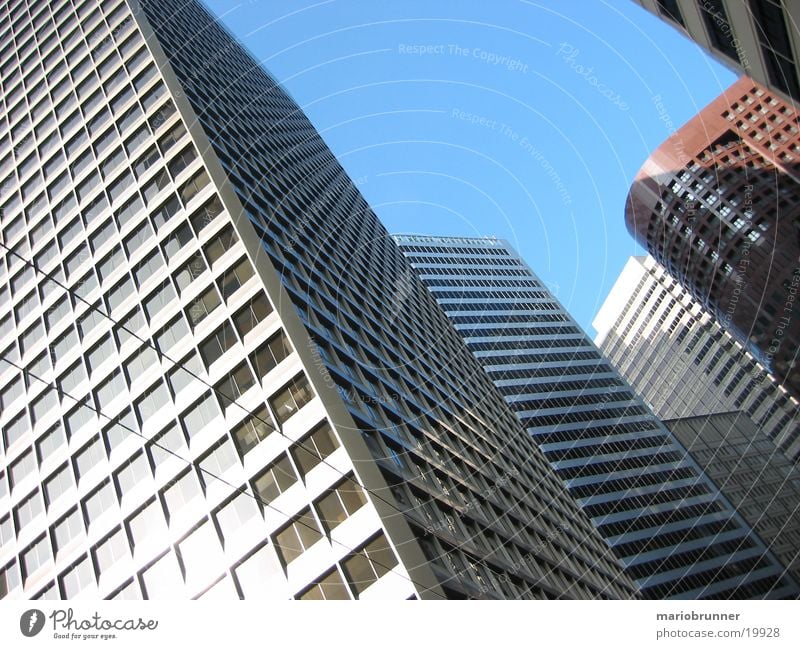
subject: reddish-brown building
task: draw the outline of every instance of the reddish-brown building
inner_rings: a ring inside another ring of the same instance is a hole
[[[754,353],[792,394],[800,396],[800,373],[797,362],[800,339],[800,146],[800,116],[790,105],[748,77],[741,78],[660,146],[644,164],[633,183],[626,205],[626,223],[631,233],[661,264],[713,313],[717,320]]]

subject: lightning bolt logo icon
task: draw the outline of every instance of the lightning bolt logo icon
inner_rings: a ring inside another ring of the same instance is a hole
[[[45,615],[41,610],[35,609],[29,609],[22,614],[20,618],[20,630],[23,635],[27,637],[33,637],[42,631],[45,623]]]

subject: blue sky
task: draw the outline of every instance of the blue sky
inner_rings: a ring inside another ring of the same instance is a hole
[[[649,153],[681,125],[734,81],[735,76],[674,30],[627,0],[470,1],[442,0],[331,0],[314,2],[271,0],[211,0],[207,4],[298,101],[390,231],[508,238],[545,283],[591,334],[591,321],[630,254],[642,254],[624,227],[624,203],[631,181]]]

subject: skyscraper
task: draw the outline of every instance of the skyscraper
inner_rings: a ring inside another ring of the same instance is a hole
[[[795,2],[776,0],[636,0],[638,4],[682,32],[731,69],[749,76],[788,99],[800,100],[800,71],[797,54],[800,49],[800,36],[796,27],[800,22],[800,6]]]
[[[745,519],[769,546],[778,559],[790,570],[796,579],[800,578],[800,469],[789,462],[757,428],[747,416],[740,412],[728,412],[666,420],[665,423],[703,468]]]
[[[800,301],[797,294],[800,287],[800,178],[796,167],[800,152],[800,117],[795,109],[747,77],[743,77],[665,141],[646,161],[633,182],[626,205],[626,225],[631,233],[723,326],[764,365],[793,396],[800,399]]]
[[[12,1],[0,2],[0,187],[0,428],[0,598],[246,597],[251,598],[604,598],[637,596],[635,588],[514,417],[299,107],[197,1]]]
[[[791,578],[780,578],[781,585],[773,590],[776,579],[784,570],[664,425],[658,421],[527,265],[507,243],[496,239],[397,235],[394,239],[552,466],[647,597],[658,598],[735,597],[796,596],[800,592]]]
[[[751,418],[761,432],[770,438],[791,462],[800,459],[800,404],[780,386],[764,367],[745,349],[653,258],[649,257],[631,257],[592,322],[598,333],[594,341],[628,382],[662,420],[738,411]]]

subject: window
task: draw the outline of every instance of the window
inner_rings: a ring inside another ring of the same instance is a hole
[[[23,575],[23,579],[27,580],[37,569],[49,561],[51,557],[51,553],[48,541],[46,535],[36,541],[27,549],[21,555],[21,563]]]
[[[115,212],[115,216],[120,229],[123,229],[126,224],[133,220],[136,215],[143,209],[142,201],[138,195],[134,195],[131,199],[126,202],[120,209]]]
[[[109,479],[107,479],[84,500],[84,510],[87,522],[89,526],[99,518],[104,513],[113,507],[117,502],[113,487]]]
[[[121,528],[117,528],[113,532],[97,545],[94,551],[94,555],[99,574],[101,575],[113,567],[119,561],[130,555],[130,550],[126,536]]]
[[[158,313],[168,305],[172,300],[176,300],[176,294],[170,282],[166,281],[161,287],[151,293],[143,302],[144,310],[151,322]]]
[[[157,539],[167,530],[166,524],[161,507],[157,501],[153,500],[137,512],[134,516],[130,518],[127,524],[130,532],[130,536],[134,550],[137,546],[145,544],[148,538]]]
[[[163,266],[163,260],[157,250],[152,252],[134,267],[134,277],[136,281],[137,287],[141,287],[145,283]]]
[[[256,477],[253,482],[253,486],[254,492],[262,505],[269,505],[272,501],[297,482],[297,476],[291,465],[287,455],[282,454],[278,460],[274,462]]]
[[[46,504],[48,507],[62,495],[69,491],[73,485],[72,476],[68,465],[65,464],[51,476],[44,481],[43,488]]]
[[[213,577],[222,556],[222,549],[216,531],[212,523],[204,522],[178,544],[178,550],[184,566],[186,582],[190,584],[204,584]]]
[[[71,395],[75,395],[77,389],[80,384],[87,376],[81,361],[77,361],[60,376],[57,380],[57,384],[60,391],[65,394]]]
[[[190,217],[190,221],[193,227],[198,234],[208,225],[213,221],[215,217],[223,211],[223,206],[216,194],[200,208],[193,213]]]
[[[184,582],[180,567],[174,552],[169,551],[141,574],[146,593],[148,599],[175,599],[181,597],[184,589]]]
[[[123,374],[121,368],[117,368],[112,375],[99,384],[95,392],[99,411],[103,412],[115,398],[121,395],[127,395],[127,384]]]
[[[32,493],[20,502],[14,510],[14,516],[16,523],[16,529],[21,529],[27,525],[37,517],[44,512],[41,498],[38,489]]]
[[[212,285],[199,295],[190,305],[186,311],[187,317],[193,329],[201,322],[205,319],[205,317],[220,305],[221,301],[215,287]]]
[[[178,315],[155,335],[154,340],[159,351],[163,354],[168,354],[174,346],[185,340],[189,332],[182,315]]]
[[[204,249],[211,265],[212,265],[237,243],[238,237],[231,226],[226,226],[217,234],[212,237],[206,245]]]
[[[185,430],[190,439],[214,420],[220,413],[212,395],[209,391],[180,417]]]
[[[261,441],[267,438],[268,435],[275,431],[270,415],[265,407],[261,407],[251,415],[247,417],[233,429],[232,433],[235,444],[242,457]]]
[[[181,476],[175,479],[163,492],[163,498],[166,508],[168,517],[172,518],[178,514],[186,505],[196,498],[202,495],[201,489],[194,471],[190,469]]]
[[[272,397],[268,400],[279,422],[284,423],[303,406],[309,402],[314,396],[314,395],[304,374],[300,374],[291,381],[288,386]]]
[[[302,478],[328,456],[339,446],[328,423],[324,422],[306,437],[292,446],[290,452],[300,472]]]
[[[171,398],[168,390],[160,379],[157,383],[150,387],[144,395],[135,401],[134,408],[142,427],[146,426],[150,419],[159,416],[159,414],[164,412],[165,407],[171,404]]]
[[[355,554],[346,559],[342,564],[349,583],[356,594],[360,594],[381,577],[397,565],[397,560],[384,535],[380,535]]]
[[[255,381],[249,368],[246,363],[242,363],[226,375],[224,379],[217,383],[214,388],[223,409],[229,406],[250,388],[255,385]]]
[[[76,435],[78,431],[90,423],[96,422],[95,414],[91,407],[88,396],[80,401],[79,405],[67,414],[65,418],[65,427],[68,437],[72,437]]]
[[[366,504],[366,498],[360,486],[349,478],[337,485],[334,489],[317,501],[316,505],[323,527],[329,533],[349,516]]]
[[[124,366],[132,384],[138,379],[144,376],[154,368],[158,368],[160,364],[156,353],[151,347],[144,345],[125,362]]]
[[[209,184],[210,180],[205,170],[201,170],[189,180],[182,185],[179,191],[181,198],[185,204],[191,200],[205,187]]]
[[[316,580],[312,586],[296,597],[297,599],[304,600],[345,600],[350,599],[350,594],[338,571],[335,568]]]
[[[200,345],[200,354],[207,368],[219,359],[226,351],[232,347],[237,340],[236,336],[230,324],[227,321]]]
[[[248,304],[237,312],[233,317],[234,323],[239,334],[242,338],[254,328],[259,323],[265,319],[272,311],[272,306],[264,293],[259,293],[250,300]]]
[[[123,243],[126,251],[129,257],[131,256],[144,245],[153,234],[152,230],[148,222],[142,222],[133,233],[126,237]]]
[[[16,562],[13,561],[0,570],[0,599],[2,599],[10,592],[20,585],[20,577]]]
[[[202,256],[199,252],[195,252],[189,259],[175,274],[175,280],[178,287],[179,291],[185,290],[194,280],[201,276],[206,269],[206,266]]]
[[[27,477],[34,475],[36,468],[36,462],[32,449],[29,449],[10,465],[8,472],[11,488],[13,489],[22,481]]]
[[[224,438],[214,446],[211,452],[205,455],[198,463],[203,479],[207,485],[211,484],[215,478],[221,475],[230,468],[238,463],[237,455],[227,438]]]
[[[135,434],[137,427],[137,423],[132,411],[130,408],[125,408],[121,413],[114,418],[108,426],[104,428],[103,434],[108,452],[113,455],[114,451],[121,446],[125,439]]]
[[[15,535],[13,525],[10,516],[6,516],[0,520],[0,547],[15,540]]]
[[[254,275],[253,268],[246,259],[243,259],[232,268],[225,272],[218,282],[223,299],[227,301],[244,283]]]
[[[240,493],[218,510],[215,516],[224,539],[229,541],[235,538],[241,527],[250,520],[259,517],[258,508],[251,494],[247,493]]]
[[[254,352],[250,357],[253,365],[259,378],[263,379],[266,375],[292,352],[291,346],[283,331],[280,331]]]
[[[193,240],[193,235],[188,225],[184,223],[178,227],[175,231],[170,234],[163,245],[164,253],[168,260],[171,260],[173,256],[177,254]]]
[[[36,450],[38,459],[40,464],[49,457],[59,448],[66,443],[66,439],[63,430],[60,424],[56,424],[45,433],[36,443]]]
[[[158,435],[148,444],[148,449],[153,464],[156,468],[162,464],[169,458],[177,456],[182,457],[184,456],[183,452],[186,447],[186,441],[179,427],[173,422],[163,431]]]
[[[116,350],[111,333],[104,335],[101,340],[90,349],[86,357],[88,367],[90,371],[94,373],[103,363],[108,361],[116,356]]]
[[[53,527],[53,537],[55,544],[56,555],[72,541],[82,535],[84,531],[83,524],[79,510],[75,508],[59,520]]]
[[[275,546],[284,564],[289,564],[297,558],[307,549],[322,538],[319,528],[309,509],[305,509],[298,514],[288,526],[275,535]]]
[[[194,147],[190,144],[178,153],[168,164],[169,171],[173,178],[177,177],[180,173],[190,165],[196,158]]]
[[[116,482],[119,495],[124,500],[126,494],[151,477],[150,467],[143,451],[139,451],[133,456],[119,469],[115,473],[114,477]]]
[[[93,440],[83,447],[76,455],[74,460],[76,473],[79,481],[88,472],[106,459],[105,450],[102,442],[99,436],[95,436]]]
[[[75,597],[80,592],[90,585],[95,583],[94,569],[90,560],[87,556],[84,556],[70,569],[63,574],[60,579],[63,598],[68,599]]]
[[[180,211],[181,207],[180,203],[175,195],[173,193],[168,199],[155,209],[151,216],[154,224],[157,230],[164,226],[172,217]]]

